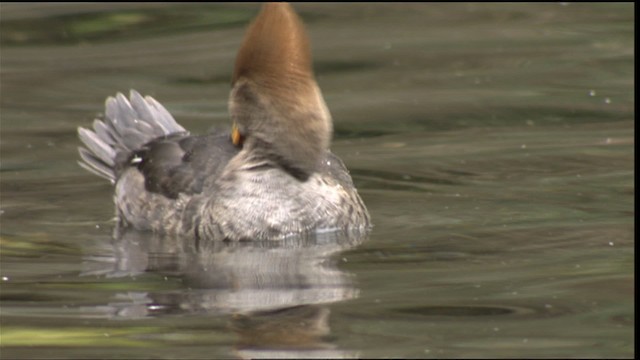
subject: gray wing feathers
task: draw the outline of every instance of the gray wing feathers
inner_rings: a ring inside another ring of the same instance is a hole
[[[131,89],[129,101],[123,94],[119,93],[114,97],[107,98],[105,105],[105,119],[101,121],[96,119],[93,124],[93,130],[78,127],[79,138],[87,148],[78,148],[81,159],[80,165],[84,168],[97,175],[114,182],[115,178],[114,167],[117,154],[121,151],[131,152],[141,147],[148,142],[156,138],[178,132],[185,132],[184,128],[177,123],[166,109],[152,97],[148,96],[143,98],[137,91]]]

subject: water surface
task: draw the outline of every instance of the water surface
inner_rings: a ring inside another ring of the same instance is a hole
[[[78,167],[76,127],[87,126],[103,111],[104,97],[133,88],[162,102],[182,125],[196,133],[229,123],[226,107],[232,64],[246,25],[259,9],[252,4],[2,4],[0,33],[1,319],[0,341],[2,358],[194,358],[308,356],[335,357],[634,357],[634,6],[630,4],[296,4],[312,39],[317,77],[336,124],[332,149],[346,162],[376,225],[368,239],[332,236],[273,244],[216,245],[199,252],[189,251],[190,241],[133,233],[113,237],[112,186]]]

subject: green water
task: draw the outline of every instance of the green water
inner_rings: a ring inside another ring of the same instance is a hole
[[[181,124],[196,133],[228,122],[226,106],[233,61],[247,23],[259,10],[253,4],[2,4],[0,10],[0,273],[0,358],[193,358],[310,357],[515,358],[545,357],[630,358],[634,356],[634,4],[623,4],[296,4],[312,40],[317,77],[336,124],[332,148],[349,167],[376,226],[368,239],[333,237],[274,245],[256,244],[217,246],[195,255],[184,250],[187,240],[160,239],[147,234],[129,233],[113,238],[112,186],[78,167],[76,127],[89,125],[103,110],[105,97],[134,88],[161,101]]]

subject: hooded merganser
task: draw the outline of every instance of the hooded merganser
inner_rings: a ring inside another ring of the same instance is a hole
[[[120,226],[163,233],[217,240],[274,240],[301,233],[342,229],[367,230],[370,226],[369,214],[341,160],[329,150],[332,128],[331,117],[314,77],[309,43],[301,21],[288,3],[271,3],[264,5],[259,15],[249,28],[236,59],[228,108],[234,124],[231,131],[217,131],[201,136],[192,135],[179,125],[162,105],[149,96],[144,97],[132,90],[128,99],[120,93],[107,99],[104,120],[94,120],[93,130],[78,128],[79,136],[86,148],[79,148],[81,166],[115,184],[115,204]]]

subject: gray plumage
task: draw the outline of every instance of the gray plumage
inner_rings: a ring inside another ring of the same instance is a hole
[[[105,103],[105,117],[104,121],[96,119],[93,124],[93,131],[80,127],[78,129],[78,136],[86,148],[78,148],[81,159],[80,166],[97,175],[113,182],[116,180],[115,163],[118,152],[129,152],[139,149],[146,143],[159,137],[175,133],[185,132],[185,129],[176,122],[171,115],[163,106],[150,96],[144,98],[134,90],[130,90],[130,102],[123,94],[119,93],[114,97],[108,97]]]
[[[318,230],[347,229],[367,229],[370,225],[369,216],[342,161],[328,150],[316,171],[303,181],[271,159],[252,152],[244,152],[232,144],[228,129],[218,130],[203,136],[190,135],[173,118],[162,105],[150,97],[144,98],[132,89],[129,101],[121,94],[108,98],[104,120],[94,120],[93,130],[78,128],[78,134],[85,147],[79,147],[81,167],[116,184],[115,201],[120,226],[215,240],[282,239],[291,235]]]

